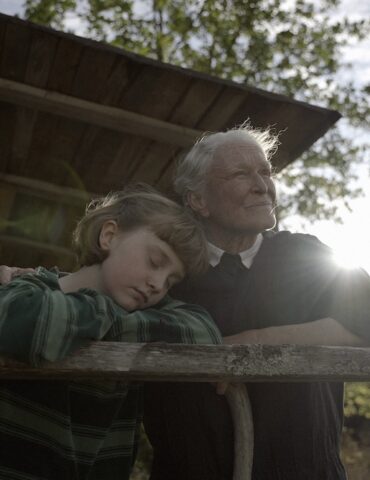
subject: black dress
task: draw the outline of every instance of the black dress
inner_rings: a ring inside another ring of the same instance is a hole
[[[312,236],[286,232],[274,233],[268,232],[251,268],[240,273],[232,281],[212,266],[204,276],[192,282],[183,282],[172,295],[182,300],[197,303],[207,308],[223,335],[231,335],[244,330],[308,322],[327,317],[334,318],[355,334],[370,338],[370,277],[362,270],[341,270],[334,263],[329,249]],[[310,383],[249,383],[248,390],[252,406],[255,436],[254,443],[253,480],[346,480],[346,475],[339,457],[340,439],[343,417],[343,385],[339,383],[314,382]],[[233,435],[231,419],[225,399],[217,395],[212,385],[179,383],[155,384],[146,384],[144,423],[154,450],[154,457],[151,480],[231,480],[233,463]]]

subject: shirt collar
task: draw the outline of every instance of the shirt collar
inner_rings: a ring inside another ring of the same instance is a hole
[[[263,239],[262,234],[258,234],[257,238],[254,244],[248,249],[239,253],[241,260],[243,264],[246,268],[250,268],[257,253],[262,243]],[[211,266],[215,267],[220,261],[222,255],[223,255],[224,251],[216,246],[208,242],[208,246],[209,262]]]

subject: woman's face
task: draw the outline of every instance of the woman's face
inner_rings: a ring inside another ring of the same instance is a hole
[[[214,160],[209,169],[206,184],[202,195],[202,208],[197,211],[204,219],[206,227],[211,229],[214,235],[222,235],[224,231],[233,232],[238,235],[245,234],[257,234],[274,226],[276,221],[274,211],[276,196],[276,191],[271,175],[271,166],[260,147],[240,140],[236,143],[234,139],[233,143],[226,143],[217,149]]]

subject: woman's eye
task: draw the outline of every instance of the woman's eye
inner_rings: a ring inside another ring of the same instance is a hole
[[[232,178],[244,178],[248,175],[247,172],[243,171],[240,171],[233,173],[231,177]]]
[[[259,175],[270,177],[272,176],[272,169],[267,167],[262,169],[261,169],[259,173],[261,174]]]

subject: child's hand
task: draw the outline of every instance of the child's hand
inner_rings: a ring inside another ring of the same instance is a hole
[[[9,267],[1,264],[0,269],[0,284],[4,285],[8,283],[16,277],[23,274],[30,273],[34,273],[35,271],[34,269],[30,268],[13,267]]]

